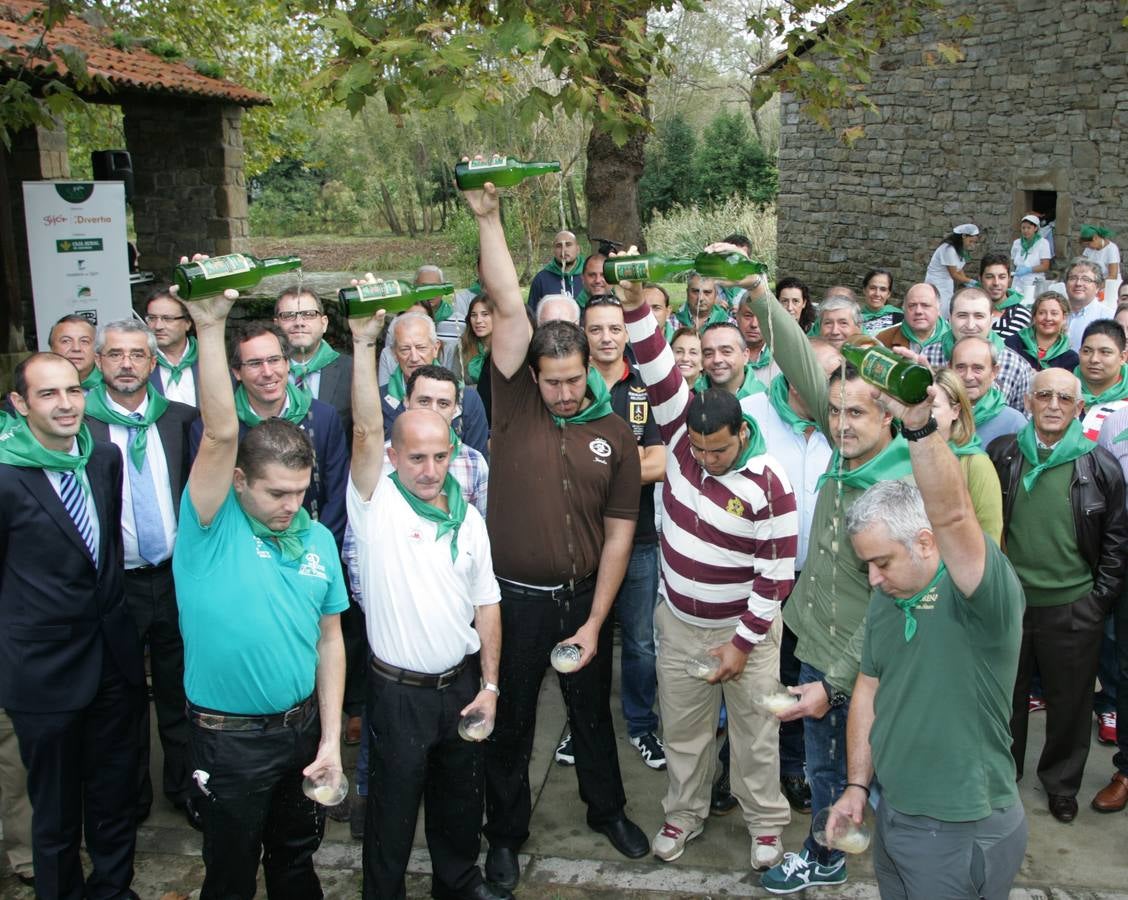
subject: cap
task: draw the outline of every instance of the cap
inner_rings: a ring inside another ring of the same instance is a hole
[[[1037,215],[1033,214],[1028,214],[1023,216],[1021,220],[1022,223],[1030,223],[1039,228],[1041,224],[1040,219]]]
[[[955,234],[966,236],[974,236],[979,234],[979,228],[974,224],[968,223],[955,226],[953,230]]]

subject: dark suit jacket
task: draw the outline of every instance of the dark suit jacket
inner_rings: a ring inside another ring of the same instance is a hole
[[[336,411],[329,405],[315,399],[300,426],[311,438],[315,456],[314,472],[303,505],[312,515],[316,508],[317,519],[333,533],[339,550],[342,545],[346,523],[346,493],[350,461],[349,448]],[[189,428],[190,457],[194,460],[201,442],[203,426],[202,419],[197,419]],[[241,422],[239,436],[241,441],[248,429]]]
[[[490,430],[482,400],[475,387],[467,387],[463,390],[461,415],[455,417],[452,426],[465,444],[479,451],[489,461],[489,440]],[[385,440],[390,440],[394,423],[404,408],[402,404],[390,399],[386,387],[380,388]]]
[[[82,538],[43,470],[0,464],[0,707],[17,711],[57,712],[81,709],[91,702],[102,679],[103,654],[109,652],[130,684],[140,684],[144,676],[142,651],[135,627],[125,607],[123,592],[123,555],[121,531],[122,459],[116,446],[96,442],[86,470],[97,511],[100,534],[97,566],[90,558]]]
[[[164,387],[161,374],[161,367],[158,365],[150,375],[149,381],[158,393],[164,396]],[[198,361],[190,367],[197,390],[197,402],[198,400],[198,390],[200,382],[199,369]]]
[[[337,411],[347,440],[351,445],[352,429],[351,386],[352,382],[352,356],[342,353],[338,358],[320,370],[320,382],[316,399],[331,406]]]
[[[156,423],[168,468],[174,515],[179,517],[179,507],[190,469],[189,438],[189,428],[199,415],[197,408],[182,403],[170,401],[169,406]],[[110,443],[109,428],[107,424],[88,416],[85,420],[95,440]]]

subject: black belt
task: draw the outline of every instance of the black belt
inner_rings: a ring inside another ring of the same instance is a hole
[[[288,727],[304,720],[310,712],[316,708],[316,694],[312,694],[306,700],[288,710],[274,714],[260,715],[247,715],[224,713],[197,707],[187,703],[187,715],[190,720],[201,727],[216,731],[258,731],[278,727]]]
[[[125,569],[126,573],[157,573],[171,568],[172,561],[171,557],[161,563],[150,565],[148,564]]]
[[[552,588],[537,588],[516,583],[500,577],[497,578],[506,594],[533,599],[544,600],[568,599],[594,586],[597,574],[593,572],[576,579],[573,579],[561,586]]]
[[[393,682],[410,686],[442,689],[452,684],[464,668],[471,657],[467,656],[454,667],[444,672],[436,674],[421,673],[393,666],[380,660],[374,656],[370,656],[370,664],[373,671],[380,676]]]

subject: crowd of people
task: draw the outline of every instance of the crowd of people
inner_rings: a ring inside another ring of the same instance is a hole
[[[421,804],[436,898],[511,898],[532,826],[531,760],[541,686],[555,648],[569,644],[575,658],[557,671],[569,726],[554,759],[575,769],[585,823],[628,859],[678,860],[714,817],[740,809],[761,886],[778,895],[844,883],[848,858],[832,834],[875,814],[874,867],[883,898],[1006,897],[1024,855],[1028,825],[1019,794],[1031,714],[1047,717],[1036,773],[1056,821],[1073,821],[1096,714],[1099,741],[1119,745],[1112,780],[1089,803],[1098,812],[1128,806],[1128,690],[1128,626],[1123,567],[1128,538],[1128,296],[1115,297],[1120,259],[1109,230],[1085,225],[1086,254],[1063,265],[1059,284],[1038,216],[1024,216],[1010,253],[984,253],[975,278],[964,271],[979,229],[959,224],[937,249],[924,279],[899,294],[890,270],[878,267],[816,299],[801,278],[750,276],[735,285],[692,273],[678,310],[662,284],[605,281],[603,253],[584,256],[570,231],[555,235],[552,258],[524,296],[503,234],[498,193],[490,186],[464,193],[481,235],[477,282],[400,314],[349,318],[350,347],[332,348],[323,298],[300,284],[279,293],[271,322],[233,321],[234,291],[185,304],[172,287],[154,291],[135,318],[99,324],[68,315],[53,326],[47,350],[20,363],[0,429],[0,815],[12,869],[43,898],[130,899],[136,835],[158,795],[150,777],[150,710],[163,751],[160,791],[203,836],[204,900],[254,897],[259,870],[274,900],[322,897],[313,859],[331,815],[363,841],[363,897],[400,898]],[[647,767],[665,772],[662,828],[648,836],[628,816],[611,709],[614,625],[619,625],[621,705],[629,742]],[[879,391],[841,353],[859,335],[934,370],[927,398],[911,406]],[[812,817],[803,846],[785,850],[781,835],[795,813]],[[749,254],[748,240],[734,234],[705,250]],[[357,770],[343,773],[341,744],[359,744]],[[416,272],[418,285],[445,281],[436,265]],[[318,793],[352,781],[344,800]]]

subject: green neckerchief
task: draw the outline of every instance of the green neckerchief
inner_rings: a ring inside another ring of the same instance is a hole
[[[973,417],[976,428],[980,427],[995,418],[1007,405],[1005,396],[998,387],[994,387],[972,405]]]
[[[554,256],[545,268],[545,270],[560,277],[569,276],[574,276],[582,273],[585,260],[584,258],[578,257],[572,267],[566,273]]]
[[[590,298],[585,288],[583,288],[575,299],[578,305],[581,309],[585,309]]]
[[[187,347],[179,362],[175,364],[171,363],[162,353],[158,352],[157,359],[158,365],[169,371],[169,381],[174,384],[178,384],[184,370],[189,368],[198,360],[198,346],[195,338],[190,336],[187,339]]]
[[[1001,302],[993,307],[996,311],[1001,311],[1017,305],[1021,304],[1023,300],[1023,295],[1013,289],[1008,289],[1007,293]]]
[[[306,362],[300,362],[295,359],[291,358],[290,363],[290,374],[295,380],[316,373],[334,361],[341,355],[331,347],[323,338],[314,353]]]
[[[306,541],[311,525],[310,515],[304,507],[300,507],[285,530],[275,531],[243,510],[252,532],[258,538],[266,542],[270,540],[274,541],[284,560],[292,562],[302,557],[305,552]]]
[[[84,391],[88,392],[104,382],[103,374],[100,369],[95,366],[87,376],[81,381],[80,385]]]
[[[1031,324],[1016,332],[1019,340],[1027,351],[1038,363],[1042,369],[1050,368],[1052,360],[1064,354],[1070,350],[1070,346],[1067,332],[1060,333],[1053,343],[1046,351],[1044,356],[1040,355],[1035,329]]]
[[[758,425],[753,417],[747,413],[743,413],[743,419],[749,430],[749,441],[734,463],[729,472],[738,471],[743,468],[751,457],[766,453],[766,445]]]
[[[788,400],[789,392],[789,386],[783,375],[779,374],[772,379],[768,392],[768,398],[771,405],[783,422],[789,426],[797,434],[804,434],[807,429],[817,427],[814,421],[800,417],[789,404]]]
[[[773,361],[770,347],[765,344],[763,344],[757,361],[749,361],[748,366],[754,370],[758,370],[770,365]]]
[[[305,418],[309,411],[312,399],[310,394],[291,383],[287,383],[286,390],[287,400],[284,413],[280,417],[298,426]],[[252,408],[244,385],[239,384],[234,393],[235,408],[239,421],[251,428],[264,420]]]
[[[444,298],[440,300],[440,304],[433,312],[433,320],[436,324],[450,319],[454,311],[452,303],[448,300]]]
[[[861,312],[863,322],[868,322],[872,320],[888,314],[900,314],[902,310],[894,306],[886,304],[878,310],[874,310],[867,308],[863,308]]]
[[[954,455],[958,457],[972,455],[979,453],[985,453],[979,434],[973,434],[972,438],[964,444],[958,445],[951,441],[947,442]]]
[[[488,352],[481,341],[477,341],[477,353],[466,364],[467,373],[470,377],[476,383],[480,381],[485,362],[488,358]],[[389,395],[391,386],[389,381]]]
[[[708,318],[697,330],[702,331],[711,324],[724,323],[729,321],[729,315],[722,306],[714,303],[710,310]],[[688,301],[676,312],[676,317],[685,327],[695,327]]]
[[[851,470],[843,470],[841,452],[835,448],[828,470],[818,478],[816,488],[820,489],[829,478],[838,481],[841,487],[864,490],[881,481],[901,479],[912,472],[908,443],[902,436],[898,435],[872,459]]]
[[[922,342],[913,332],[907,320],[903,319],[900,325],[900,330],[903,336],[910,342],[910,346],[917,345],[922,349],[943,340],[951,331],[949,323],[942,318],[938,318],[931,335]]]
[[[72,471],[77,476],[82,477],[93,448],[93,439],[87,425],[83,422],[76,436],[78,454],[74,455],[68,452],[51,450],[43,446],[35,436],[22,415],[10,416],[4,430],[0,435],[0,463],[25,468],[37,468],[49,471]]]
[[[1120,369],[1119,380],[1099,395],[1093,395],[1081,373],[1080,366],[1074,368],[1073,373],[1081,380],[1083,396],[1086,408],[1090,410],[1096,406],[1103,403],[1121,400],[1128,398],[1128,364],[1122,364]]]
[[[404,376],[400,367],[396,365],[389,379],[387,386],[387,396],[402,403],[406,393],[406,388]]]
[[[1023,251],[1023,257],[1027,256],[1030,250],[1034,248],[1041,239],[1041,236],[1038,231],[1035,231],[1034,235],[1028,239],[1020,235],[1019,239],[1020,245]]]
[[[934,590],[946,572],[946,565],[941,561],[933,578],[923,589],[908,599],[894,600],[896,607],[903,611],[905,617],[904,634],[906,643],[911,641],[917,630],[917,622],[912,611],[924,598],[928,593]]]
[[[754,373],[754,369],[759,367],[749,363],[745,365],[743,382],[735,395],[738,401],[766,390],[761,382]],[[715,387],[708,375],[702,373],[693,385],[695,392],[700,393]]]
[[[458,482],[448,471],[443,486],[443,492],[446,497],[449,511],[445,512],[438,508],[420,499],[405,488],[394,471],[390,476],[391,480],[412,510],[424,520],[437,524],[436,541],[448,532],[452,533],[450,549],[452,563],[457,559],[458,551],[457,542],[459,529],[463,523],[467,512],[467,505]]]
[[[948,332],[941,338],[942,346],[945,360],[950,360],[954,346],[957,340],[955,333],[949,328]],[[995,346],[997,351],[1000,353],[1004,350],[1005,346],[1001,337],[997,332],[992,329],[985,334],[979,336],[988,341]]]
[[[139,421],[114,410],[109,406],[105,383],[95,388],[87,395],[85,413],[95,419],[107,424],[113,424],[136,430],[128,444],[128,451],[131,461],[139,472],[143,470],[147,444],[147,431],[167,409],[170,402],[155,390],[152,384],[145,385],[148,402],[146,411]]]
[[[1032,469],[1022,478],[1024,488],[1030,493],[1041,474],[1048,469],[1071,462],[1095,449],[1097,444],[1085,437],[1079,420],[1073,419],[1062,438],[1053,449],[1045,461],[1039,461],[1037,439],[1033,421],[1029,421],[1017,434],[1017,446]]]
[[[592,368],[588,370],[587,381],[587,393],[592,394],[592,402],[585,408],[570,417],[563,417],[553,414],[552,419],[556,426],[562,429],[568,424],[581,424],[599,419],[612,413],[611,396],[603,377],[596,369]]]
[[[671,342],[674,334],[677,329],[668,317],[664,329],[664,338],[667,344]]]

